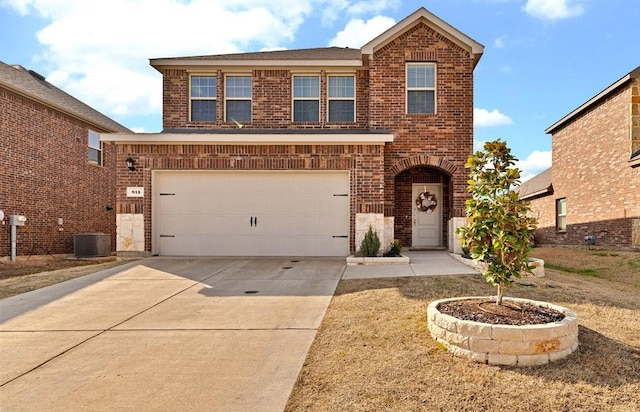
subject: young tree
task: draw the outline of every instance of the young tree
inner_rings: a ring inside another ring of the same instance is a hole
[[[466,203],[466,214],[468,222],[466,226],[459,228],[457,232],[462,241],[462,246],[468,248],[473,259],[486,265],[483,274],[488,282],[497,288],[497,304],[501,305],[504,291],[522,271],[530,271],[528,255],[532,248],[532,236],[537,224],[536,218],[530,216],[530,203],[519,199],[518,193],[513,190],[520,184],[520,170],[514,166],[516,160],[504,141],[498,140],[485,143],[483,150],[469,156],[465,167],[471,170],[467,188],[472,197]]]

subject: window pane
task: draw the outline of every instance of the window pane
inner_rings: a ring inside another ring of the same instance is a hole
[[[561,199],[556,199],[556,210],[557,212],[556,221],[557,231],[566,231],[566,199],[565,198]]]
[[[88,148],[88,159],[90,163],[92,163],[100,165],[101,163],[101,151],[96,149],[90,148]]]
[[[562,216],[563,217],[558,217],[557,230],[560,231],[566,231],[566,217]]]
[[[558,202],[558,215],[566,215],[566,200],[564,199],[559,199]]]
[[[229,122],[235,121],[238,122],[251,122],[251,100],[228,100],[226,110],[226,121]]]
[[[217,94],[217,78],[214,76],[193,76],[191,79],[191,97],[205,97],[216,98]]]
[[[319,101],[315,100],[309,101],[304,101],[300,100],[298,101],[294,101],[294,122],[319,122]]]
[[[99,134],[95,132],[90,130],[88,133],[88,146],[96,149],[100,149],[100,138]]]
[[[216,100],[193,100],[191,103],[191,115],[192,121],[216,121],[216,110],[217,104]]]
[[[226,98],[252,98],[251,89],[251,76],[227,76],[226,79]]]
[[[435,108],[434,91],[409,91],[408,93],[407,106],[408,104],[407,111],[409,113],[435,113]]]
[[[329,98],[354,98],[354,78],[349,76],[330,76],[329,79]]]
[[[432,64],[416,64],[412,65],[407,65],[407,88],[414,88],[435,87],[435,66]]]
[[[294,76],[294,98],[319,98],[319,78],[315,76]]]
[[[354,102],[350,100],[334,100],[329,102],[329,122],[354,122]]]

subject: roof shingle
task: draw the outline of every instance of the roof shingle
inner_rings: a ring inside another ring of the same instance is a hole
[[[89,123],[102,128],[108,132],[120,132],[131,133],[131,130],[125,127],[46,81],[44,77],[19,65],[11,66],[0,61],[0,86],[18,93],[33,100],[35,100],[73,116],[81,119]]]

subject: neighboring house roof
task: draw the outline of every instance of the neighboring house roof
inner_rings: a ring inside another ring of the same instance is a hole
[[[520,185],[518,189],[519,198],[523,200],[532,199],[538,197],[542,197],[553,193],[552,182],[551,183],[552,168],[548,168],[542,172]]]
[[[605,98],[620,87],[624,85],[632,79],[640,77],[640,66],[639,66],[609,86],[592,98],[568,114],[546,129],[544,133],[552,134],[592,107],[600,103]]]
[[[422,7],[421,8],[366,44],[360,49],[334,47],[257,52],[168,58],[156,58],[150,59],[150,65],[157,69],[161,67],[196,66],[206,66],[214,64],[218,66],[293,66],[296,62],[305,66],[322,66],[359,67],[373,55],[374,51],[384,46],[418,22],[422,22],[458,45],[471,53],[475,67],[483,53],[483,46],[437,17]]]
[[[392,27],[369,42],[362,47],[362,53],[368,55],[372,55],[374,51],[384,46],[415,24],[420,21],[446,37],[471,53],[475,67],[483,54],[484,46],[453,27],[430,12],[422,7]]]
[[[45,80],[43,76],[35,72],[18,65],[10,66],[0,61],[0,86],[20,95],[40,103],[76,118],[105,131],[110,132],[123,132],[132,133],[132,131],[63,91]]]

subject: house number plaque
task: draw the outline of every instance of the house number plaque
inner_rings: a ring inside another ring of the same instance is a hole
[[[142,187],[127,187],[126,197],[144,197],[144,188]]]

